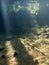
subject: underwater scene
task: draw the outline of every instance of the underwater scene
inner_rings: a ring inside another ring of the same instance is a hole
[[[49,65],[49,0],[0,0],[0,65]]]

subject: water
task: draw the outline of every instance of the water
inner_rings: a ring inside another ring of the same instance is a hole
[[[23,31],[23,33],[27,32],[30,28],[35,26],[35,24],[38,24],[40,26],[44,26],[49,24],[49,12],[48,14],[49,10],[49,5],[48,1],[44,0],[46,1],[41,1],[36,0],[36,1],[31,0],[29,1],[30,0],[24,1],[20,0],[22,1],[18,0],[19,1],[13,0],[1,0],[0,4],[1,2],[1,9],[3,20],[4,26],[6,31],[6,35],[9,36],[14,35],[12,34],[22,33]],[[2,29],[3,24],[1,27]],[[44,2],[44,4],[42,3]],[[4,28],[3,27],[3,29],[4,29]]]

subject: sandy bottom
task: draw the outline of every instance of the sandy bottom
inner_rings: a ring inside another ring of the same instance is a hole
[[[30,41],[25,38],[18,37],[17,39],[16,37],[12,39],[8,41],[9,40],[4,40],[0,41],[0,48],[4,47],[2,48],[4,49],[0,50],[0,65],[48,65],[49,60],[47,60],[48,58],[46,54],[47,53],[42,53],[42,51],[38,49],[42,49],[42,45],[41,44],[40,48],[35,48],[37,47],[34,48],[35,43],[40,42],[37,40],[38,41],[34,43],[33,41]],[[43,45],[43,49],[47,46],[44,47]],[[48,48],[49,48],[48,44],[47,47]],[[48,53],[48,55],[49,55],[49,54]]]

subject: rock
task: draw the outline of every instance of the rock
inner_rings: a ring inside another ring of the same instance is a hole
[[[35,59],[35,63],[38,64],[39,64],[37,59],[36,61]]]
[[[14,57],[15,57],[19,54],[17,52],[14,52]]]
[[[6,58],[6,56],[4,55],[0,56],[3,58]]]
[[[4,47],[0,47],[0,51],[3,51],[4,49]]]

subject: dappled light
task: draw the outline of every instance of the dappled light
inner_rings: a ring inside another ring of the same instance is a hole
[[[28,5],[25,6],[21,5],[19,1],[16,1],[13,5],[13,9],[12,10],[16,13],[17,13],[21,10],[25,10],[25,9],[29,11],[31,15],[32,13],[32,15],[35,14],[36,16],[39,10],[39,3],[36,1],[32,1],[26,4]]]
[[[37,15],[39,10],[39,3],[35,1],[36,2],[33,1],[29,3],[28,4],[27,10],[33,15],[33,14]]]
[[[12,5],[12,9],[15,13],[19,12],[19,9],[20,11],[23,7],[23,5],[22,7],[18,1],[16,2]]]
[[[0,48],[5,47],[3,49],[5,48],[3,56],[2,56],[2,53],[1,53],[1,58],[4,58],[5,59],[6,56],[6,60],[8,63],[4,65],[15,65],[16,64],[16,65],[27,65],[27,64],[30,65],[31,64],[31,65],[42,65],[42,64],[45,65],[45,64],[48,65],[49,64],[49,37],[48,36],[49,35],[48,31],[49,32],[49,29],[48,26],[45,26],[45,27],[40,27],[35,29],[35,28],[33,28],[35,32],[36,31],[36,33],[32,32],[23,35],[18,35],[17,36],[15,35],[15,36],[13,36],[13,38],[12,38],[8,41],[8,39],[5,38],[5,43],[4,42],[0,42],[0,44],[2,43],[2,46]],[[5,60],[2,59],[4,63]],[[40,33],[38,33],[40,29]],[[6,50],[6,52],[5,51]],[[5,54],[5,53],[7,53]],[[2,64],[4,64],[2,63]],[[37,31],[38,30],[38,31]],[[4,55],[5,55],[5,56]]]

